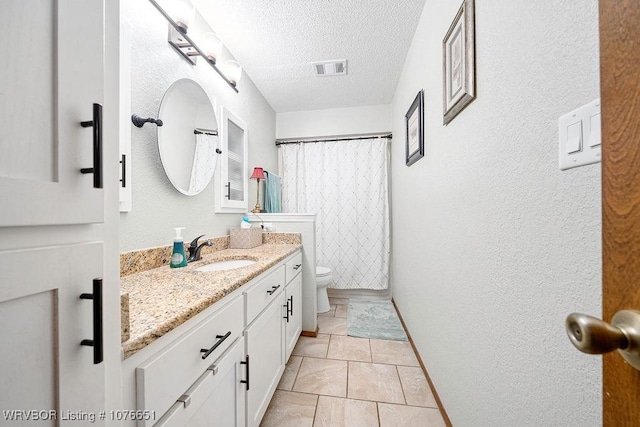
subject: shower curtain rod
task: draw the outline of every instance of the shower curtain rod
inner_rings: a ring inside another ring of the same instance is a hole
[[[276,140],[275,143],[276,146],[289,144],[308,143],[329,142],[340,141],[344,141],[363,140],[375,138],[392,138],[392,134],[391,133],[387,134],[356,137],[332,138],[323,139],[307,140]]]

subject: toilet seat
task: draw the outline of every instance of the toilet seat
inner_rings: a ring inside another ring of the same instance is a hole
[[[331,269],[326,267],[321,266],[317,266],[316,269],[316,276],[318,277],[322,277],[327,276],[331,274]]]

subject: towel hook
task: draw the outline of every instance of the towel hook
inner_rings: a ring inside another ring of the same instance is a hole
[[[154,119],[150,117],[148,118],[143,118],[137,115],[138,114],[133,114],[131,117],[132,122],[136,127],[141,128],[142,128],[145,123],[151,123],[155,124],[159,127],[163,126],[163,121],[159,119]]]

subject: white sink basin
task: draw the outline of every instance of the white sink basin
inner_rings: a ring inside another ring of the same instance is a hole
[[[246,259],[239,259],[236,260],[221,261],[205,265],[196,269],[196,271],[205,272],[212,272],[229,270],[248,266],[253,264],[257,261]]]

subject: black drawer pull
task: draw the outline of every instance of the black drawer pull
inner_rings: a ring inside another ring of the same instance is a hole
[[[94,364],[100,364],[103,360],[103,324],[102,293],[102,278],[95,278],[93,281],[93,293],[91,294],[84,293],[80,295],[80,299],[88,299],[93,301],[93,340],[86,339],[81,341],[81,345],[86,346],[92,346],[94,355]]]
[[[217,347],[231,335],[231,331],[229,331],[224,335],[216,335],[216,339],[218,339],[214,345],[211,348],[207,349],[201,349],[200,352],[205,354],[201,355],[202,359],[206,359]]]
[[[290,320],[289,315],[290,315],[289,306],[289,301],[287,301],[287,304],[282,306],[285,308],[285,315],[283,318],[284,320],[285,318],[288,324]]]
[[[301,264],[296,264],[293,268],[294,270],[298,270],[301,266]]]
[[[93,188],[103,188],[103,176],[102,143],[103,145],[102,136],[102,105],[95,103],[93,105],[93,120],[89,121],[84,121],[80,123],[82,127],[93,127],[93,167],[80,169],[81,174],[93,174]]]
[[[245,357],[245,361],[241,361],[240,363],[244,365],[246,365],[246,380],[242,380],[239,382],[246,384],[246,390],[249,391],[250,384],[249,383],[249,367],[250,369],[249,362],[249,355],[246,355]]]
[[[225,186],[227,189],[227,193],[225,197],[229,200],[231,200],[231,190],[230,186],[231,182],[228,182]]]
[[[276,291],[281,285],[276,285],[278,286],[272,286],[272,289],[267,291],[267,292],[269,295],[273,295]]]
[[[288,300],[287,305],[289,306],[289,303],[290,301],[290,307],[289,307],[288,308],[288,314],[293,315],[293,294]]]

